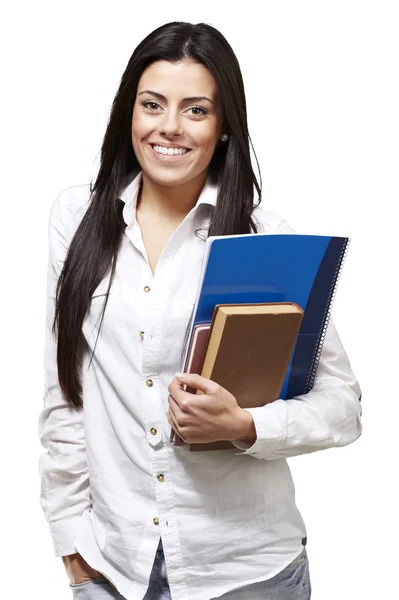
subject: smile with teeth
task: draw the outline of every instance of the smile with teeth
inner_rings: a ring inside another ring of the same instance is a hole
[[[190,151],[189,149],[183,148],[167,148],[162,146],[156,145],[151,145],[155,152],[166,155],[181,155],[186,153]]]

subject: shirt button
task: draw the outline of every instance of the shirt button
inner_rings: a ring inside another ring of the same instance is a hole
[[[153,520],[153,521],[155,525],[159,525],[159,518],[155,517]]]
[[[149,379],[146,381],[146,385],[149,387],[153,386],[153,381],[150,379]]]
[[[150,431],[152,435],[156,435],[157,433],[157,429],[155,428],[151,428]]]
[[[164,476],[165,475],[162,474],[158,475],[157,479],[161,482],[165,481],[164,480]]]
[[[144,288],[144,292],[148,293],[149,291],[150,293],[150,288],[149,286],[145,286]]]
[[[141,339],[142,341],[144,337],[144,333],[142,330],[139,335]]]

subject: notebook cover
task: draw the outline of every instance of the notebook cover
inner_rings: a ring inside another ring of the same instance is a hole
[[[342,267],[350,241],[349,237],[335,237],[292,233],[248,234],[225,236],[211,236],[207,238],[197,297],[188,334],[189,338],[194,325],[211,322],[215,304],[274,302],[294,302],[303,308],[304,315],[295,349],[290,362],[280,395],[282,400],[306,393],[312,389],[331,312],[331,308]]]
[[[256,314],[237,314],[227,315],[222,335],[214,363],[208,378],[230,391],[235,397],[239,406],[243,408],[262,406],[279,398],[288,366],[303,319],[303,312],[300,307],[293,305],[297,310],[291,313],[279,313],[277,304],[274,313]],[[190,451],[236,448],[229,440],[206,443],[190,444]],[[213,328],[211,329],[209,344],[211,344]]]

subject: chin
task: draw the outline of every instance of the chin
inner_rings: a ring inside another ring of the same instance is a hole
[[[181,185],[193,178],[187,173],[183,173],[179,174],[175,173],[166,174],[166,175],[159,173],[154,172],[154,170],[147,170],[149,171],[144,171],[147,177],[156,183],[160,185],[168,186],[172,186]]]

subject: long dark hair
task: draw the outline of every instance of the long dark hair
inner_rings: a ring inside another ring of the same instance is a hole
[[[135,49],[122,76],[119,88],[114,99],[102,145],[100,167],[94,185],[90,184],[90,203],[69,246],[62,271],[57,283],[55,315],[52,332],[57,336],[57,359],[59,383],[69,405],[81,409],[83,405],[81,375],[82,327],[94,290],[111,268],[109,288],[113,280],[118,252],[126,224],[122,216],[123,204],[118,197],[128,174],[140,167],[133,149],[131,137],[131,121],[139,80],[144,70],[152,63],[159,60],[174,62],[191,59],[206,66],[216,81],[223,113],[222,131],[230,136],[226,144],[217,145],[208,167],[208,175],[218,186],[217,204],[211,218],[208,235],[228,235],[257,232],[256,226],[251,217],[253,210],[261,202],[261,190],[251,166],[245,92],[239,63],[229,43],[217,29],[204,23],[171,22],[159,27],[149,34]],[[258,203],[254,204],[254,184],[258,193]],[[108,292],[102,313],[101,325],[108,297]]]

